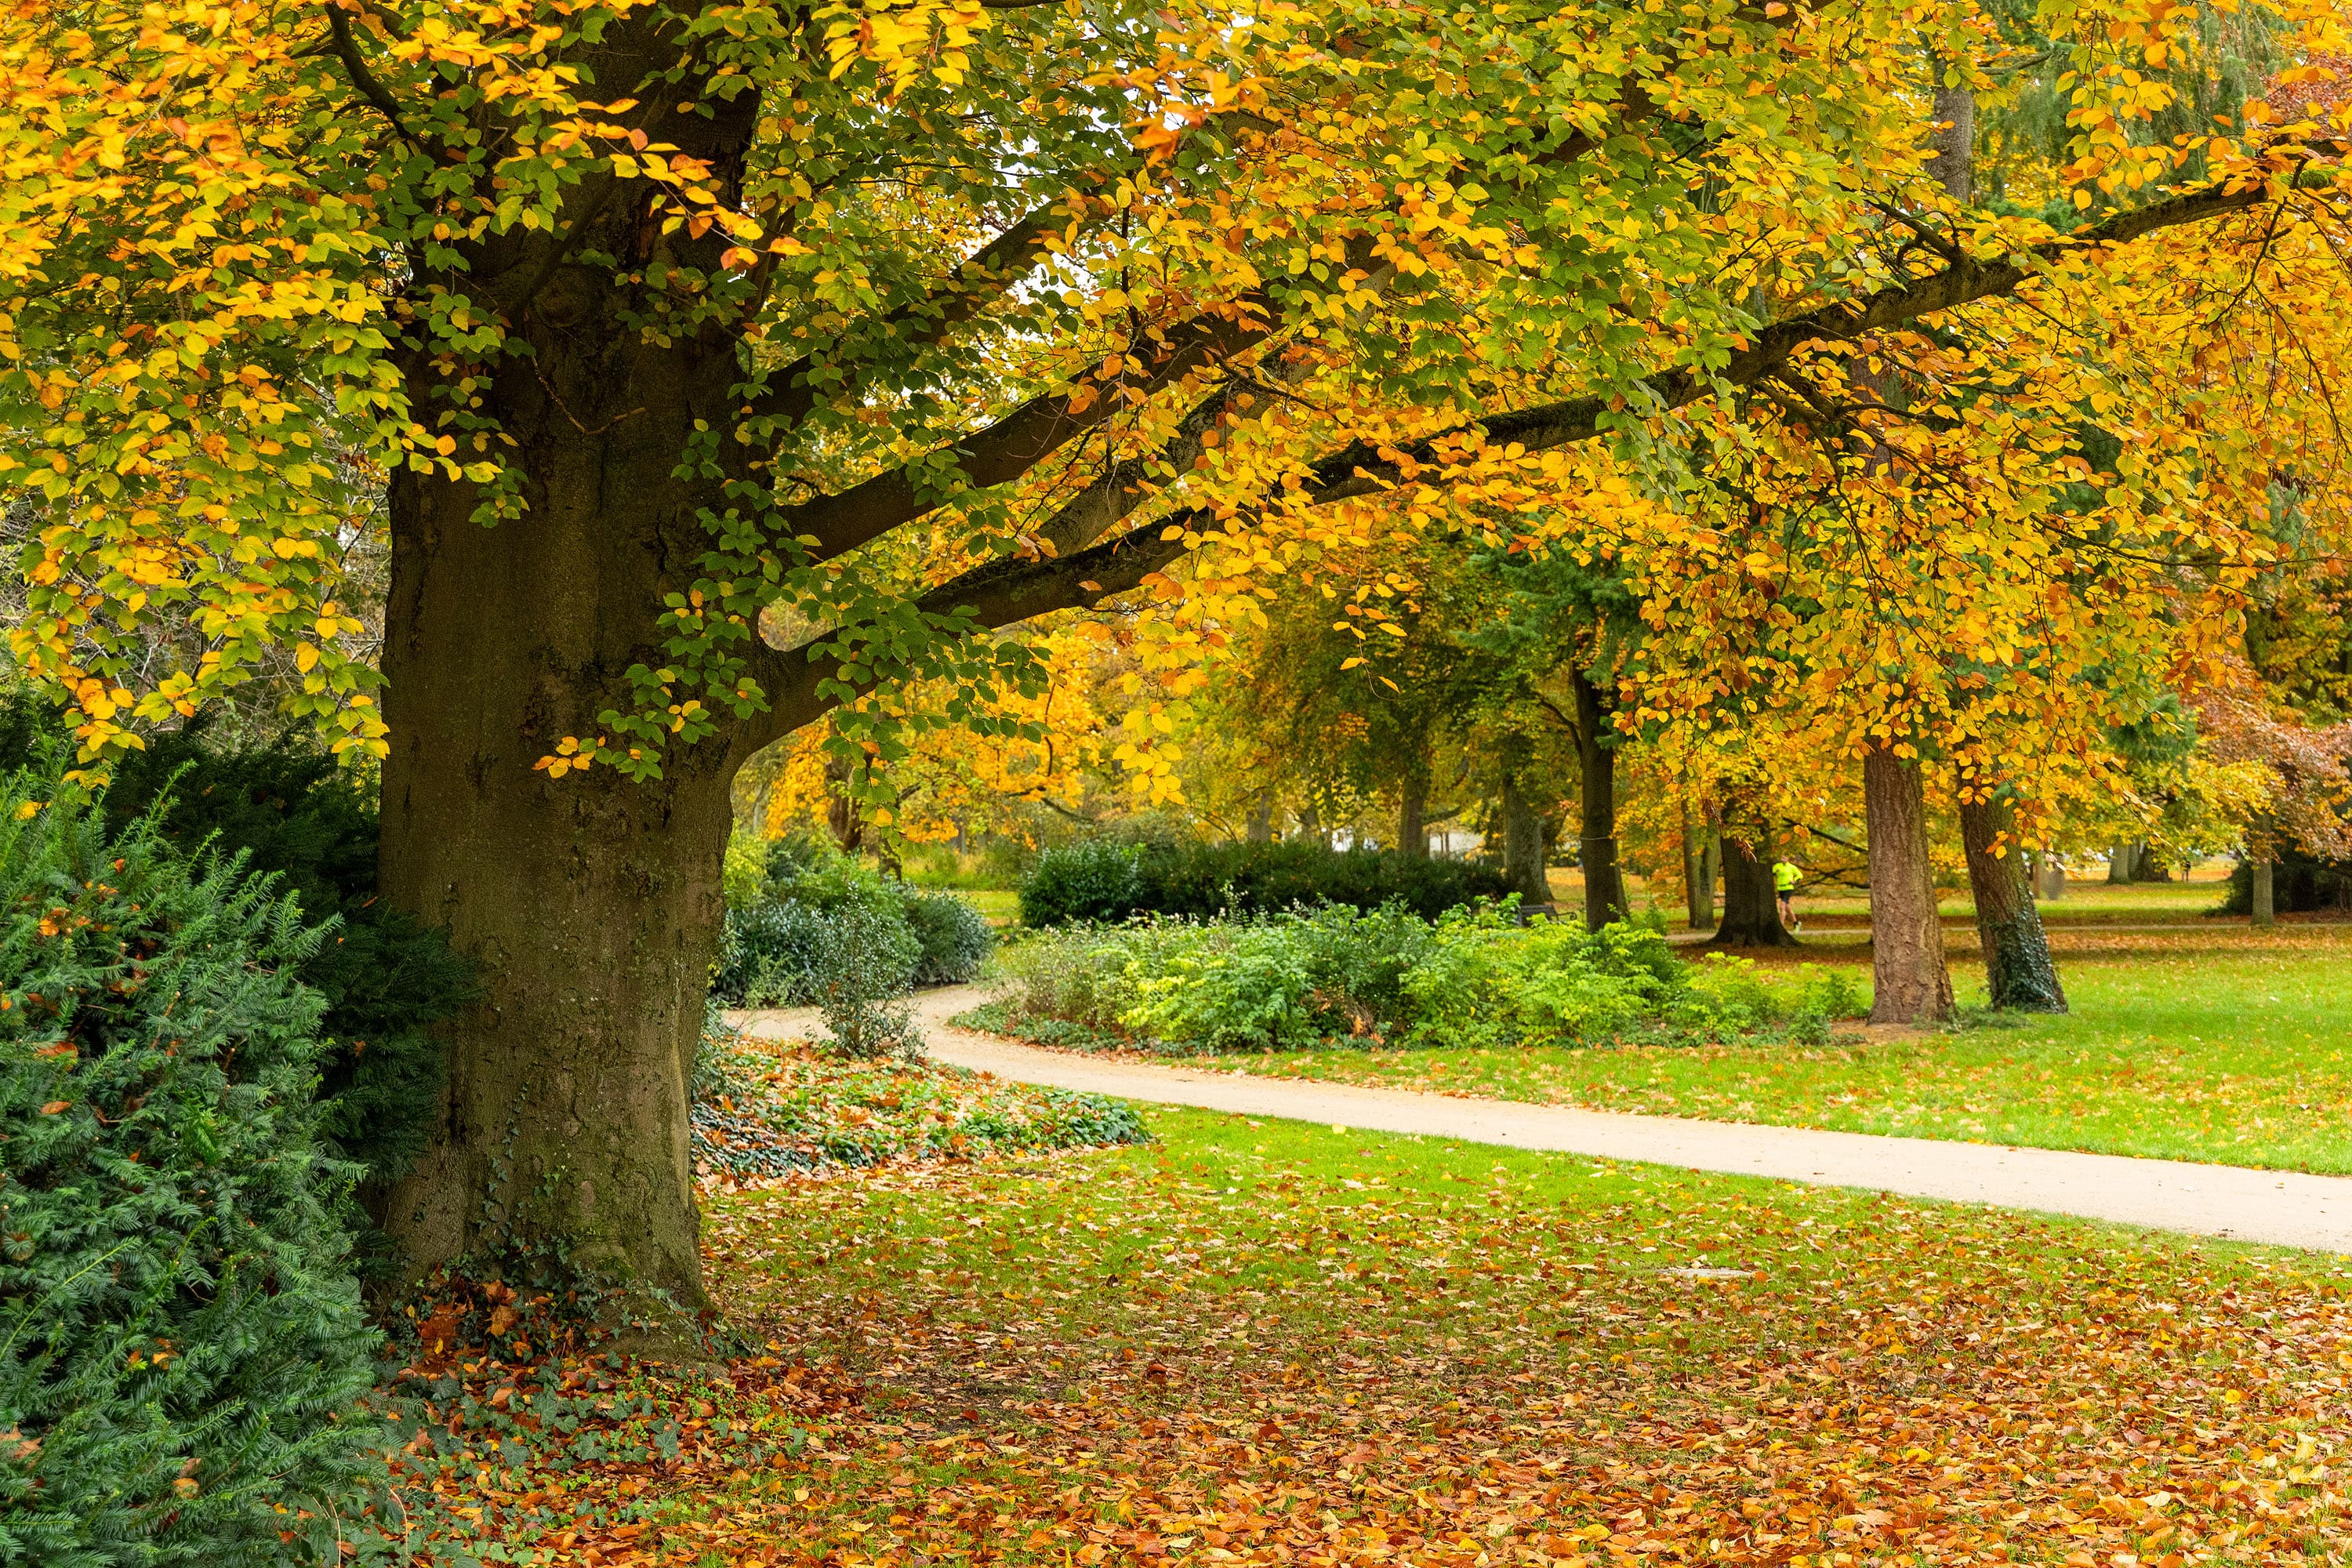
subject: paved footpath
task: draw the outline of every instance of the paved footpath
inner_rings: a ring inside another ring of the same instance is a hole
[[[950,1026],[946,1020],[985,999],[968,985],[926,993],[916,1006],[932,1057],[1011,1079],[1142,1100],[1274,1118],[2011,1207],[2241,1240],[2352,1255],[2352,1179],[2191,1163],[1609,1112],[1286,1079],[1055,1052]],[[734,1015],[751,1034],[770,1037],[805,1037],[821,1033],[813,1010]]]

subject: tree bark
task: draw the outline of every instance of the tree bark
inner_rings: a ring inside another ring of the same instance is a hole
[[[2131,842],[2116,845],[2110,851],[2106,881],[2111,885],[2127,884],[2134,880],[2139,852],[2139,846]]]
[[[1399,823],[1397,848],[1407,857],[1421,858],[1428,858],[1428,839],[1426,816],[1430,785],[1429,770],[1424,757],[1417,765],[1410,764],[1400,784]]]
[[[1611,730],[1609,704],[1598,686],[1579,670],[1571,670],[1578,718],[1576,733],[1580,779],[1580,859],[1585,882],[1585,918],[1589,930],[1630,918],[1630,909],[1618,854],[1614,773],[1615,749],[1607,742]]]
[[[2274,862],[2267,858],[2252,859],[2250,869],[2251,893],[2251,919],[2252,926],[2266,927],[2273,925],[2275,921],[2274,890]]]
[[[862,846],[864,823],[855,803],[846,794],[851,773],[850,763],[838,757],[827,757],[824,768],[827,826],[838,847],[845,853],[855,854]]]
[[[1541,819],[1522,781],[1519,766],[1507,767],[1502,782],[1501,812],[1505,832],[1504,872],[1510,888],[1520,895],[1523,907],[1551,904],[1551,897],[1543,860]]]
[[[1715,840],[1712,826],[1703,816],[1696,816],[1687,800],[1683,805],[1683,834],[1687,921],[1692,931],[1706,931],[1714,925]]]
[[[1882,745],[1864,753],[1864,776],[1868,839],[1874,998],[1871,1022],[1914,1024],[1943,1021],[1953,1016],[1954,1001],[1937,915],[1922,783],[1917,766]]]
[[[2013,825],[2013,808],[1998,797],[1980,803],[1960,802],[1958,810],[1991,1007],[2045,1013],[2066,1013],[2068,1007],[2032,895],[2022,851],[2012,842],[2000,854],[1995,847]]]
[[[500,414],[530,477],[529,510],[489,529],[474,521],[468,488],[404,473],[391,486],[392,577],[383,660],[391,749],[383,767],[382,889],[392,904],[450,931],[455,946],[478,963],[481,1000],[447,1027],[448,1078],[433,1144],[383,1199],[379,1215],[414,1279],[445,1265],[489,1277],[552,1265],[665,1296],[688,1311],[705,1307],[688,1147],[688,1086],[723,906],[719,874],[730,826],[734,758],[722,744],[677,748],[658,780],[636,784],[603,766],[555,779],[533,767],[565,735],[593,735],[623,670],[662,658],[654,642],[668,560],[691,561],[706,541],[667,479],[697,409],[632,336],[604,369],[550,342],[535,363],[579,417],[549,407],[531,369],[499,375]],[[630,407],[645,413],[585,435]]]
[[[1727,819],[1722,829],[1724,908],[1722,920],[1708,945],[1722,947],[1795,947],[1802,944],[1780,921],[1771,869],[1772,844],[1769,833],[1761,824],[1743,825]]]
[[[1255,799],[1250,809],[1246,819],[1245,835],[1247,841],[1253,843],[1270,842],[1273,837],[1273,807],[1270,796],[1262,792]]]

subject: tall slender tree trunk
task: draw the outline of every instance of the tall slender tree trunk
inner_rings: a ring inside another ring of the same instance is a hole
[[[1687,923],[1692,931],[1706,931],[1714,925],[1715,842],[1712,826],[1702,815],[1694,812],[1686,798],[1682,808]]]
[[[2013,826],[2014,809],[1999,796],[1984,802],[1960,802],[1958,810],[1991,1007],[2048,1013],[2065,1013],[2068,1007],[2032,895],[2023,851],[2011,842],[1999,854],[1995,847]]]
[[[1578,716],[1577,735],[1580,779],[1580,858],[1585,882],[1585,920],[1590,930],[1629,918],[1630,908],[1618,856],[1614,767],[1616,751],[1608,742],[1611,728],[1608,704],[1600,689],[1580,671],[1571,671]]]
[[[1523,906],[1549,905],[1551,897],[1543,859],[1541,818],[1521,776],[1522,763],[1507,766],[1502,782],[1501,812],[1505,832],[1504,874],[1511,889],[1519,894]]]
[[[1874,996],[1871,1022],[1914,1024],[1946,1020],[1953,1015],[1954,1002],[1937,908],[1923,785],[1916,764],[1879,745],[1864,753],[1864,776],[1868,837]]]
[[[2274,883],[2274,860],[2265,856],[2252,860],[2250,865],[2251,903],[2251,923],[2257,927],[2268,927],[2275,924]]]
[[[1727,818],[1721,830],[1724,916],[1708,945],[1726,947],[1795,947],[1802,944],[1780,921],[1771,869],[1772,844],[1769,830],[1760,823],[1746,824]]]

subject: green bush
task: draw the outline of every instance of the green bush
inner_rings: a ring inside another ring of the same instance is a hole
[[[820,840],[795,838],[762,845],[742,838],[730,845],[725,883],[730,902],[711,995],[724,1005],[770,1007],[817,1003],[824,984],[820,970],[834,925],[854,910],[903,932],[910,958],[903,973],[876,972],[877,994],[898,994],[913,985],[961,984],[975,978],[994,945],[994,935],[977,909],[953,894],[929,892],[883,876]],[[899,943],[865,946],[894,966]],[[756,858],[759,868],[755,877],[745,868]]]
[[[1098,839],[1044,852],[1020,883],[1023,922],[1035,929],[1079,921],[1115,922],[1140,913],[1199,919],[1285,911],[1297,905],[1339,904],[1365,912],[1392,904],[1431,921],[1449,910],[1505,896],[1509,889],[1499,870],[1483,864],[1365,849],[1334,850],[1310,840],[1212,845],[1194,843],[1125,843]]]
[[[814,972],[817,1000],[830,1035],[827,1044],[835,1053],[857,1060],[910,1060],[922,1055],[922,1042],[903,999],[910,988],[908,980],[920,960],[920,945],[913,932],[888,905],[852,900],[828,911],[820,927]]]
[[[215,751],[201,729],[149,737],[147,747],[119,763],[103,806],[118,830],[155,812],[161,835],[187,852],[210,841],[225,853],[244,853],[252,870],[275,875],[313,924],[335,923],[334,932],[299,963],[299,978],[323,999],[321,1092],[331,1103],[324,1132],[379,1181],[398,1176],[425,1145],[436,1110],[446,1062],[431,1026],[463,1006],[473,994],[472,967],[450,949],[444,933],[387,907],[377,897],[378,816],[365,786],[322,752],[286,743]],[[18,693],[0,706],[0,771],[33,766],[63,739],[51,710]]]
[[[1781,1030],[1805,1039],[1826,1036],[1828,1019],[1859,1011],[1858,992],[1843,976],[1791,986],[1768,982],[1750,962],[1716,957],[1696,967],[1683,963],[1653,926],[1615,924],[1589,932],[1579,919],[1537,920],[1522,929],[1506,907],[1451,913],[1432,923],[1395,906],[1363,914],[1340,904],[1254,919],[1200,921],[1150,919],[1118,927],[1081,927],[1040,933],[1006,952],[1009,1017],[1015,1031],[1056,1043],[1135,1043],[1150,1048],[1207,1052],[1295,1048],[1331,1043],[1509,1047],[1627,1039],[1684,1040]]]
[[[0,1562],[70,1565],[332,1561],[334,1521],[367,1481],[369,1426],[356,1414],[375,1352],[351,1269],[345,1194],[357,1172],[318,1146],[331,1111],[316,1100],[322,999],[297,978],[331,939],[238,858],[208,852],[191,863],[170,840],[158,811],[110,832],[104,811],[67,793],[53,767],[10,775],[0,794]]]

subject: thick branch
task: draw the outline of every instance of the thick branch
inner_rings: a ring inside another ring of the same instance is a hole
[[[1967,258],[1928,277],[1885,287],[1858,300],[1837,301],[1763,328],[1712,375],[1675,367],[1641,382],[1641,394],[1622,400],[1591,395],[1498,414],[1402,448],[1401,458],[1383,458],[1379,447],[1360,440],[1313,465],[1307,494],[1318,504],[1372,493],[1399,484],[1409,467],[1436,462],[1444,445],[1477,430],[1490,445],[1515,443],[1533,451],[1581,443],[1598,434],[1613,404],[1635,413],[1679,409],[1701,399],[1720,385],[1745,386],[1774,374],[1812,342],[1850,340],[1963,305],[2014,292],[2041,271],[2034,264],[2082,248],[2124,244],[2156,232],[2251,208],[2268,199],[2267,188],[2216,185],[2114,216],[2078,233],[2000,258]]]
[[[1061,610],[1091,605],[1139,587],[1145,578],[1175,562],[1188,549],[1180,529],[1175,538],[1162,538],[1163,530],[1147,528],[1062,558],[997,561],[980,566],[923,595],[913,606],[923,615],[945,616],[968,610],[979,629],[996,629]],[[828,639],[820,638],[783,650],[758,643],[749,658],[750,670],[772,703],[768,710],[740,723],[730,742],[740,759],[823,716],[838,700],[818,692],[832,669],[833,660],[811,652]]]
[[[435,154],[404,123],[395,100],[366,63],[357,47],[346,12],[339,5],[330,5],[329,16],[332,51],[343,66],[348,79],[367,101],[384,116],[400,138],[431,157]]]
[[[1161,341],[1160,360],[1138,376],[1099,392],[1082,407],[1072,395],[1052,394],[1033,399],[988,427],[913,464],[886,472],[840,493],[782,510],[777,521],[783,534],[814,538],[817,556],[836,554],[869,542],[949,502],[959,474],[962,484],[977,490],[1018,479],[1067,442],[1101,426],[1124,409],[1120,393],[1151,395],[1209,365],[1246,352],[1264,341],[1275,325],[1265,295],[1254,294],[1226,308],[1228,313],[1195,317],[1169,331]],[[919,472],[938,477],[919,482]]]
[[[952,328],[976,316],[1029,273],[1062,226],[1055,219],[1058,202],[1031,212],[952,270],[935,291],[885,314],[861,331],[894,332],[909,346],[923,347],[939,344]],[[819,369],[815,356],[805,356],[770,374],[767,391],[754,405],[755,415],[794,424],[814,409],[820,389],[811,378]],[[824,390],[835,397],[855,392],[860,369],[853,363],[835,363],[835,379]]]

